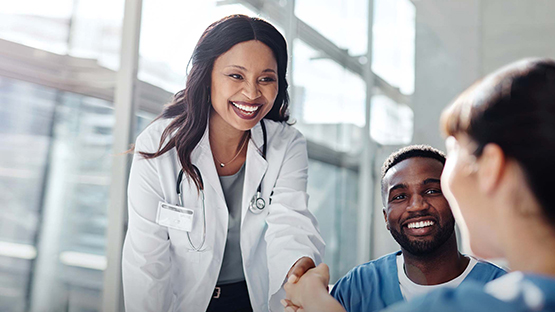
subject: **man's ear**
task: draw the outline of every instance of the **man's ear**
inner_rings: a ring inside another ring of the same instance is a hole
[[[389,231],[390,230],[389,226],[388,221],[386,210],[386,209],[384,206],[382,210],[384,218],[387,230]]]
[[[478,160],[478,166],[477,170],[478,184],[479,188],[489,194],[498,186],[506,165],[506,159],[502,149],[496,144],[490,143],[485,146],[481,155]]]

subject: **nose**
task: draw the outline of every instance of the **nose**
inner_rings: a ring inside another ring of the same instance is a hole
[[[413,212],[427,209],[428,208],[428,204],[421,195],[413,195],[411,199],[407,208],[407,211],[413,211]]]
[[[257,98],[261,96],[261,93],[258,87],[257,83],[245,82],[245,84],[242,92],[244,96],[251,100],[257,99]]]

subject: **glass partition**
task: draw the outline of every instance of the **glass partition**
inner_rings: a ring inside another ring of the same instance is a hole
[[[223,5],[218,5],[217,1],[212,0],[202,1],[187,1],[173,0],[165,1],[163,6],[158,1],[150,0],[143,0],[143,7],[140,49],[140,62],[138,76],[140,80],[153,84],[173,93],[184,88],[186,79],[187,65],[197,42],[205,29],[216,20],[231,14],[243,14],[251,16],[257,15],[249,9],[241,4]]]
[[[337,150],[342,151],[357,152],[360,148],[360,136],[359,131],[365,123],[365,106],[366,86],[363,79],[328,58],[320,51],[315,50],[297,38],[294,43],[293,60],[293,80],[294,84],[292,92],[293,96],[290,104],[292,116],[298,123],[296,125],[303,133],[309,139]]]
[[[0,311],[100,311],[103,271],[106,266],[105,256],[108,196],[110,185],[110,170],[112,159],[124,155],[112,152],[114,118],[111,103],[90,97],[56,90],[24,82],[0,77],[0,186],[0,199],[3,203],[0,213]],[[137,132],[143,129],[154,116],[141,112],[137,118]]]
[[[368,26],[368,5],[369,1],[365,0],[295,0],[295,15],[310,26],[341,48],[347,49],[350,55],[355,56],[360,56],[366,54],[368,38],[367,34]]]
[[[414,4],[409,0],[373,0],[374,4],[372,65],[372,71],[405,94],[411,94],[414,92],[415,79],[415,40],[416,32],[415,27],[416,10]]]
[[[324,261],[330,266],[330,283],[334,283],[356,265],[357,229],[357,218],[358,208],[357,203],[358,187],[358,174],[352,170],[341,168],[318,161],[309,160],[309,179],[308,192],[310,196],[309,207],[318,220],[320,230],[326,243],[326,252]]]

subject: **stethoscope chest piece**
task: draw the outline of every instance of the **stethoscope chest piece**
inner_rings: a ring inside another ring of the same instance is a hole
[[[256,194],[253,198],[252,198],[249,204],[249,210],[253,213],[257,214],[262,212],[265,207],[266,204],[264,199],[261,196],[261,194],[258,190]]]

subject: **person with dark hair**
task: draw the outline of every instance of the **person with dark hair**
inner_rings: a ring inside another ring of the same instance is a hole
[[[512,272],[484,285],[468,283],[455,289],[440,289],[406,303],[391,306],[387,311],[479,311],[555,311],[555,201],[552,197],[552,177],[555,173],[555,75],[555,59],[528,59],[507,66],[491,74],[465,91],[442,113],[441,126],[447,137],[446,141],[448,156],[441,178],[441,184],[463,234],[463,239],[477,256],[488,258],[505,258]],[[345,311],[325,290],[330,276],[325,263],[307,272],[295,283],[286,283],[285,288],[292,303],[302,307],[303,311],[334,312]]]
[[[163,111],[137,138],[128,186],[129,222],[123,250],[122,271],[126,311],[273,311],[283,309],[278,301],[286,295],[282,287],[286,280],[294,281],[306,271],[322,261],[324,242],[318,230],[316,219],[308,210],[306,193],[308,161],[306,142],[303,136],[288,124],[287,48],[285,39],[272,25],[262,19],[239,15],[232,15],[215,22],[204,31],[192,55],[186,86]]]
[[[440,151],[428,145],[411,145],[391,154],[383,164],[381,181],[383,209],[386,227],[400,246],[401,250],[358,266],[353,269],[336,283],[331,292],[332,296],[339,301],[346,311],[379,311],[393,304],[407,300],[443,287],[457,287],[468,282],[486,283],[506,273],[504,270],[488,262],[464,255],[458,252],[455,231],[455,221],[440,186],[440,178],[445,162],[445,155]]]

